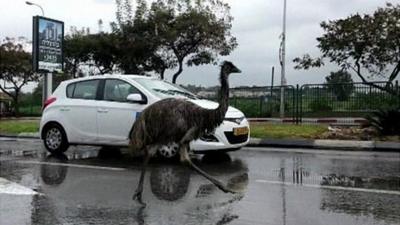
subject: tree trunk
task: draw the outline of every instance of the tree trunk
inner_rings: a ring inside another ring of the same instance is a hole
[[[167,69],[164,68],[160,70],[160,79],[164,80],[165,70]]]
[[[19,91],[16,91],[15,94],[14,99],[13,97],[14,103],[15,117],[19,117],[20,116],[19,111]]]
[[[183,70],[183,60],[179,60],[179,68],[177,72],[173,75],[173,78],[172,83],[175,84],[178,77],[182,72]]]

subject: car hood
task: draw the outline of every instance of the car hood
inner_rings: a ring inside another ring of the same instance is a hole
[[[203,108],[210,109],[216,109],[219,105],[219,103],[213,101],[202,99],[193,99],[195,100],[190,100],[190,101],[199,106]],[[244,117],[244,114],[239,110],[233,107],[229,106],[227,112],[225,116],[227,118],[237,118]]]

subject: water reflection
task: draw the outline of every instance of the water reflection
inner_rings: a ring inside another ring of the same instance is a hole
[[[394,224],[400,222],[400,204],[399,206],[400,199],[400,195],[378,194],[374,193],[360,192],[340,190],[321,190],[321,198],[320,209],[326,211],[333,213],[344,213],[359,216],[368,215],[372,215],[375,219],[379,219],[383,221],[387,224],[393,223]]]
[[[330,175],[323,176],[320,184],[326,186],[354,187],[359,188],[389,190],[400,190],[400,177],[368,177],[350,176],[334,174],[328,174]]]
[[[163,164],[155,167],[151,170],[150,181],[151,195],[145,195],[144,199],[148,204],[143,212],[146,223],[155,224],[227,224],[240,217],[232,213],[234,205],[243,198],[244,194],[227,194],[220,191],[212,184],[186,167],[178,164]],[[229,187],[242,192],[246,190],[249,181],[247,165],[238,159],[233,160],[225,155],[221,163],[216,159],[210,159],[208,156],[195,163],[201,163],[202,168],[214,176],[226,182]],[[170,210],[173,206],[174,210]]]
[[[189,186],[190,178],[190,172],[187,168],[176,165],[170,165],[166,166],[160,166],[154,167],[151,171],[150,180],[152,193],[159,199],[169,201],[175,201],[183,197],[187,192]]]
[[[315,193],[320,193],[320,198],[319,209],[323,211],[335,214],[344,213],[363,218],[373,217],[374,220],[385,221],[385,224],[397,224],[400,220],[400,204],[400,196],[397,194],[389,194],[400,189],[400,177],[392,176],[371,177],[353,176],[332,173],[327,175],[312,171],[303,161],[302,157],[292,157],[290,158],[281,158],[278,169],[273,169],[271,174],[264,174],[268,177],[266,180],[272,183],[279,184],[280,188],[281,213],[281,224],[285,225],[289,223],[290,214],[288,214],[293,206],[293,199],[288,198],[288,193],[294,190],[293,187],[300,187],[305,186],[311,188],[302,190],[315,190]],[[323,186],[329,186],[329,189],[324,189]],[[386,195],[385,190],[391,191]],[[365,191],[360,191],[360,189],[365,189]],[[379,190],[379,194],[374,192]]]
[[[40,175],[43,182],[48,185],[58,185],[62,183],[65,179],[67,174],[68,166],[66,165],[68,162],[68,158],[63,154],[52,154],[48,156],[47,156],[44,161],[46,163],[41,165],[40,171]]]
[[[116,220],[124,224],[227,224],[237,219],[238,215],[232,213],[234,205],[244,197],[244,193],[235,195],[223,193],[205,179],[185,166],[178,163],[158,162],[151,164],[150,173],[144,183],[145,193],[143,197],[147,204],[147,208],[143,208],[131,200],[132,189],[140,174],[140,170],[109,170],[103,165],[99,170],[92,167],[85,168],[81,166],[75,166],[74,159],[70,159],[65,155],[50,155],[43,158],[43,163],[40,167],[40,176],[42,183],[40,190],[44,195],[34,199],[32,217],[37,221],[45,221],[56,222],[75,224],[77,220],[84,223],[103,224],[114,224]],[[230,188],[244,192],[247,188],[249,180],[247,166],[241,159],[233,159],[226,155],[211,159],[209,156],[194,161],[211,174],[226,183]],[[101,162],[106,163],[104,157]],[[111,158],[110,163],[115,163]],[[92,157],[90,162],[94,162]]]
[[[273,169],[271,173],[264,174],[270,181],[274,181],[299,185],[331,186],[334,187],[348,187],[370,189],[389,190],[400,191],[400,176],[386,176],[382,175],[373,177],[367,175],[365,176],[357,176],[345,174],[339,174],[335,173],[323,174],[322,173],[313,171],[303,163],[303,159],[300,157],[292,157],[290,160],[286,159],[281,159],[282,161],[279,169]]]

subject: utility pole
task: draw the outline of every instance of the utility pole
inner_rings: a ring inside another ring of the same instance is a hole
[[[283,13],[283,31],[281,37],[282,39],[280,49],[280,55],[279,53],[281,68],[281,86],[280,105],[280,116],[282,119],[285,115],[284,99],[285,97],[284,95],[286,83],[285,72],[285,57],[286,37],[286,0],[284,0]]]
[[[270,99],[274,98],[273,97],[273,93],[274,81],[274,66],[272,67],[271,82],[271,86],[270,95]]]

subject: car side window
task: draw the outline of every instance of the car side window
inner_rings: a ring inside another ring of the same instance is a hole
[[[67,96],[68,98],[72,98],[75,87],[75,83],[71,83],[73,84],[69,84],[67,87]]]
[[[96,99],[97,88],[99,84],[99,80],[91,80],[87,81],[83,81],[75,83],[74,88],[72,95],[72,98],[83,99],[93,100]],[[69,91],[67,88],[67,95]]]
[[[130,84],[126,82],[120,80],[114,79],[109,79],[105,81],[104,93],[103,100],[110,101],[127,102],[127,96],[130,94],[141,94],[139,90]]]

